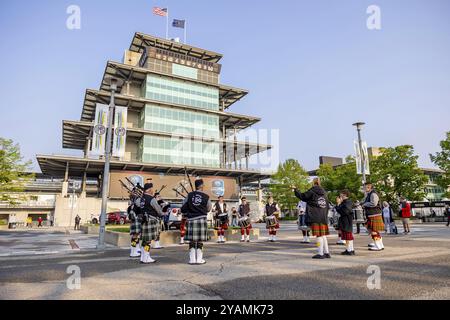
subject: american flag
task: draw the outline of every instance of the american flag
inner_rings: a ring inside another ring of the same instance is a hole
[[[153,7],[153,13],[156,15],[163,16],[163,17],[167,16],[167,10],[168,12],[167,8]]]

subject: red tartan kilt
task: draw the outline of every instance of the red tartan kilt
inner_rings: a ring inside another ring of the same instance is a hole
[[[245,230],[248,229],[252,229],[252,225],[251,223],[248,227],[244,228],[241,227],[241,229]]]
[[[340,238],[343,240],[348,240],[346,241],[354,240],[353,234],[352,232],[340,231]]]
[[[313,223],[310,228],[311,228],[312,235],[317,237],[329,235],[329,229],[327,224],[323,224]]]
[[[367,221],[366,224],[366,228],[370,231],[376,232],[383,231],[385,230],[384,221],[383,222],[383,218],[380,214],[380,216],[374,216],[376,217],[369,216]]]
[[[228,230],[228,223],[223,223],[225,224],[220,225],[220,228],[224,230]]]

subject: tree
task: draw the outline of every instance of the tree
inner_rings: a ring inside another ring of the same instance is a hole
[[[279,204],[282,209],[294,210],[298,202],[298,200],[292,191],[291,187],[294,186],[301,190],[306,190],[310,185],[307,173],[297,160],[289,159],[278,166],[278,170],[272,177],[269,188],[274,198]]]
[[[362,181],[356,170],[356,163],[354,157],[348,156],[345,164],[334,167],[329,164],[321,164],[316,175],[320,177],[322,186],[328,193],[330,201],[334,202],[334,200],[339,194],[340,190],[346,189],[350,191],[352,200],[359,200],[363,197],[362,188]]]
[[[13,205],[17,203],[18,197],[13,194],[23,192],[25,183],[34,176],[25,172],[29,169],[32,161],[24,162],[20,152],[20,148],[18,144],[14,144],[12,140],[0,138],[0,201],[8,203]]]
[[[385,200],[394,206],[398,206],[398,198],[402,196],[411,201],[423,201],[425,194],[424,187],[428,180],[427,177],[418,166],[417,162],[418,156],[414,155],[414,148],[410,145],[403,145],[401,146],[386,148],[381,148],[381,155],[372,160],[371,165],[371,169],[370,180],[374,185],[376,189],[380,194],[381,200]]]
[[[445,172],[436,178],[436,183],[445,190],[445,197],[450,197],[449,187],[450,185],[450,131],[446,133],[446,139],[440,142],[441,149],[442,151],[434,154],[434,155],[430,154],[430,158],[433,163],[439,168]]]

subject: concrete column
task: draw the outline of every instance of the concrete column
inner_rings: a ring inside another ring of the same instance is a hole
[[[69,164],[67,161],[66,166],[64,180],[62,184],[62,189],[61,193],[62,197],[67,197],[68,190],[68,186],[69,170]]]
[[[86,198],[86,186],[87,174],[85,171],[83,177],[82,182],[82,186],[81,193],[80,197],[82,198]]]
[[[235,127],[234,129],[234,135],[233,152],[233,158],[235,169],[237,169],[237,131]]]

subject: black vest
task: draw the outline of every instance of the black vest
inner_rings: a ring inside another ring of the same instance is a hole
[[[144,209],[143,207],[144,214],[152,216],[157,218],[158,217],[158,213],[153,207],[151,204],[152,200],[155,198],[148,194],[144,194],[143,198],[144,202]]]
[[[272,204],[267,203],[265,209],[266,211],[266,215],[269,216],[273,215],[274,213],[278,211],[277,209],[277,205],[274,201]]]
[[[217,213],[217,215],[224,213],[227,213],[227,207],[225,201],[223,204],[223,213],[222,211],[220,207],[220,206],[219,202],[216,202],[215,205],[215,210]]]
[[[367,216],[370,216],[383,213],[380,205],[380,201],[378,201],[378,204],[374,207],[365,207],[365,212]],[[369,192],[366,197],[365,202],[370,202],[371,195],[374,193],[377,194],[375,190],[373,190]]]
[[[203,192],[197,191],[193,191],[188,194],[185,204],[181,208],[182,213],[185,213],[188,219],[203,216],[207,216],[208,210],[207,205],[208,207],[209,196]]]
[[[244,204],[246,205],[242,204],[240,205],[238,211],[239,215],[242,217],[249,215],[250,211],[250,207],[249,203]]]

